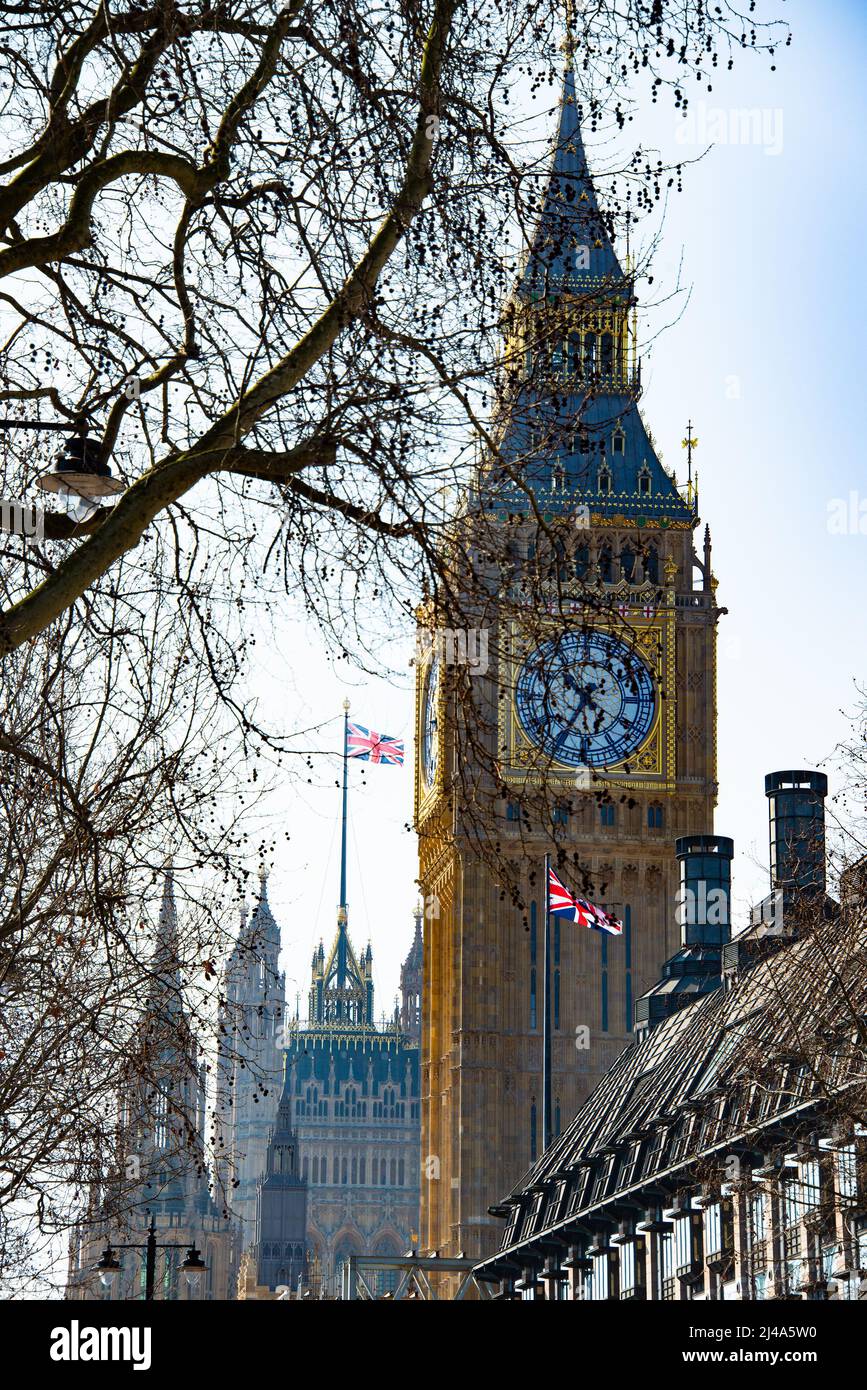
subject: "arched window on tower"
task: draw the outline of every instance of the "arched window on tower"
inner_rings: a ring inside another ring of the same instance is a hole
[[[601,339],[601,374],[603,378],[610,378],[613,376],[614,364],[614,341],[612,333],[604,333]]]
[[[613,484],[612,475],[607,465],[603,465],[598,472],[597,483],[597,488],[600,494],[607,495],[611,493],[613,488]]]
[[[168,1142],[168,1098],[164,1089],[159,1087],[156,1094],[154,1133],[154,1144],[156,1148],[161,1149],[166,1147]]]
[[[643,464],[638,474],[638,490],[640,495],[649,495],[651,491],[651,474],[647,465]]]
[[[568,579],[567,562],[567,555],[565,543],[561,537],[556,537],[554,541],[554,547],[556,562],[557,574],[560,581],[563,582]]]
[[[589,567],[589,547],[586,542],[582,542],[575,548],[575,558],[574,562],[576,578],[581,579],[585,578]]]
[[[635,550],[628,543],[620,549],[620,565],[623,578],[628,582],[632,582],[634,576],[637,557]]]
[[[644,563],[645,579],[654,584],[659,583],[659,555],[657,547],[650,543],[645,549],[644,558]]]
[[[587,378],[592,377],[596,369],[596,333],[590,332],[584,336],[584,374]]]
[[[608,583],[612,582],[613,574],[613,559],[611,545],[606,541],[600,549],[598,557],[598,565],[600,577],[603,583]]]
[[[582,376],[582,366],[581,337],[580,333],[571,332],[568,339],[567,356],[567,365],[568,373],[580,380]]]

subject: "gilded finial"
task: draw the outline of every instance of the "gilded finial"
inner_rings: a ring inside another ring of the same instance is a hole
[[[343,707],[344,711],[348,712],[350,708],[350,702],[348,698],[345,698],[343,702]]]
[[[566,11],[565,34],[560,46],[566,58],[567,63],[571,63],[575,49],[575,42],[573,24],[573,0],[566,0]]]

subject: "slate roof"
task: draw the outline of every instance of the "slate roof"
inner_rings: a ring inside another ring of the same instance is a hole
[[[867,1009],[864,951],[867,946],[867,924],[863,914],[857,922],[827,921],[735,976],[732,982],[680,1010],[622,1053],[571,1122],[500,1206],[510,1213],[500,1253],[480,1268],[489,1268],[547,1234],[575,1225],[590,1228],[594,1218],[619,1201],[642,1203],[648,1188],[678,1190],[702,1162],[739,1146],[765,1153],[780,1143],[780,1135],[804,1125],[864,1077],[864,1043],[857,1038],[855,1018]],[[835,1021],[838,1031],[834,1045],[810,1049],[809,1038]]]

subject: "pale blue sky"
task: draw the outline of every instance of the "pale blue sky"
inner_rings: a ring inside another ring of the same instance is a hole
[[[861,263],[865,206],[863,141],[867,123],[867,8],[853,0],[802,0],[785,5],[795,38],[770,75],[767,61],[744,54],[696,109],[695,136],[740,133],[739,111],[757,110],[758,143],[721,143],[687,173],[684,192],[670,203],[656,265],[654,290],[674,285],[678,273],[692,292],[680,320],[657,339],[645,364],[643,410],[668,466],[682,469],[681,439],[691,416],[697,436],[702,520],[711,523],[720,602],[731,610],[721,623],[719,683],[719,805],[715,829],[735,838],[735,921],[742,925],[747,906],[767,890],[767,815],[762,776],[780,767],[820,765],[848,730],[843,711],[854,706],[853,679],[867,677],[867,624],[863,595],[867,534],[830,534],[827,509],[834,498],[867,497],[862,418],[864,273]],[[379,1006],[390,1006],[410,936],[416,862],[415,839],[404,828],[412,813],[411,749],[405,769],[370,768],[363,792],[354,768],[354,840],[350,846],[350,931],[359,946],[373,937]],[[336,790],[291,785],[269,802],[274,824],[292,836],[272,875],[271,901],[283,929],[287,973],[306,991],[313,944],[333,935],[338,889]],[[335,752],[347,672],[332,672],[299,627],[262,651],[256,679],[267,712],[323,716],[333,710]],[[349,691],[357,718],[393,735],[411,737],[413,713],[409,639],[403,685],[357,679]],[[645,102],[629,132],[671,160],[700,153],[700,145],[685,144],[670,104],[653,108]],[[645,332],[672,317],[670,308],[644,324]]]

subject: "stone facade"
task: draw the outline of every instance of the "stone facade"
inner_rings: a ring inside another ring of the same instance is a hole
[[[487,499],[484,463],[473,502],[490,529],[503,514],[503,547],[516,559],[516,584],[499,590],[488,625],[488,666],[471,680],[481,738],[509,796],[498,798],[481,779],[470,812],[463,810],[456,712],[435,659],[418,662],[416,804],[422,890],[426,904],[422,1026],[423,1154],[421,1249],[482,1256],[496,1248],[500,1230],[487,1207],[526,1171],[542,1149],[543,856],[563,850],[584,876],[570,887],[615,908],[625,923],[621,939],[552,923],[553,1129],[560,1130],[631,1039],[634,1003],[678,944],[672,909],[678,880],[672,849],[676,836],[711,832],[716,798],[716,581],[712,578],[709,534],[701,556],[693,548],[698,506],[693,488],[679,489],[663,467],[636,406],[638,375],[630,356],[633,286],[618,264],[585,164],[571,72],[566,74],[557,147],[537,242],[504,321],[512,323],[509,360],[528,364],[497,427],[500,453],[532,482],[547,526],[555,526],[579,507],[586,510],[582,526],[562,526],[563,546],[534,612],[521,621],[520,565],[538,569],[539,528],[524,500]],[[594,631],[625,640],[653,681],[648,732],[633,756],[597,761],[582,784],[576,759],[548,757],[543,771],[517,702],[517,687],[539,637],[538,608],[556,611],[551,633]],[[486,844],[517,865],[526,914],[511,903],[490,860],[477,851],[480,796],[492,795]],[[534,331],[555,343],[595,340],[600,325],[617,347],[606,364],[570,357],[558,346],[537,367],[531,345]],[[532,480],[523,412],[550,425],[551,456]],[[540,265],[552,248],[575,242],[591,246],[587,268]],[[549,823],[523,819],[520,804],[528,788],[552,801]],[[602,462],[591,478],[580,456],[586,444]],[[545,218],[569,222],[550,235]]]
[[[220,1195],[233,1217],[233,1277],[238,1274],[241,1258],[256,1242],[258,1187],[266,1171],[268,1146],[282,1090],[285,1005],[285,975],[279,970],[280,932],[268,902],[267,876],[261,872],[258,901],[251,915],[242,910],[239,933],[224,972],[218,1032],[217,1079],[215,1114],[216,1153]]]
[[[342,919],[329,957],[320,945],[313,958],[309,1021],[305,1027],[296,1020],[288,1029],[283,1104],[289,1104],[301,1158],[301,1175],[308,1185],[308,1272],[314,1293],[338,1294],[342,1262],[352,1254],[400,1255],[418,1241],[420,1130],[420,1078],[417,1028],[421,913],[415,914],[415,940],[402,974],[402,1004],[389,1024],[373,1022],[372,954],[369,945],[360,959],[355,955]]]
[[[409,1248],[418,1230],[420,1105],[419,1054],[422,934],[420,909],[415,915],[413,944],[401,970],[401,1002],[390,1022],[374,1022],[373,956],[370,945],[358,956],[349,940],[346,909],[341,909],[334,943],[328,957],[321,944],[313,956],[308,1021],[285,1021],[285,980],[278,967],[281,935],[268,903],[266,880],[262,878],[258,905],[250,917],[243,915],[238,939],[226,968],[220,1027],[217,1118],[218,1170],[233,1220],[233,1283],[243,1282],[246,1297],[279,1281],[295,1289],[302,1273],[314,1294],[336,1294],[342,1261],[351,1253],[399,1254]],[[281,1133],[293,1151],[298,1185],[281,1183],[266,1168]],[[300,1186],[305,1190],[306,1230],[302,1252],[296,1251]]]

